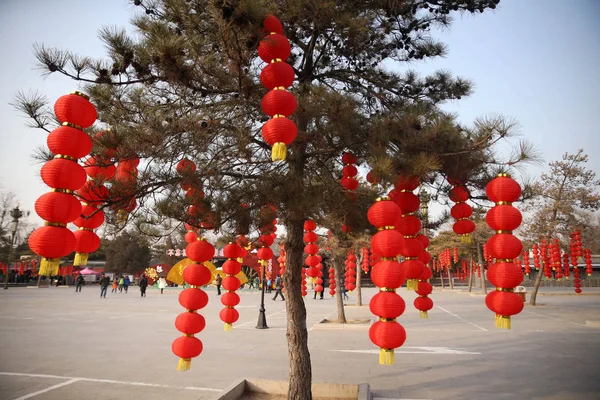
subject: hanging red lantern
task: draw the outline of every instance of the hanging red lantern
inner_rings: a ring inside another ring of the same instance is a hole
[[[207,285],[210,282],[212,274],[202,263],[210,260],[214,254],[214,247],[204,239],[199,238],[195,242],[188,244],[186,248],[186,255],[195,263],[185,267],[183,271],[183,279],[192,287],[184,290],[180,295],[179,300],[181,305],[187,308],[187,313],[197,313],[197,310],[205,307],[208,302],[208,297],[205,292],[196,287]],[[202,344],[200,340],[193,336],[203,330],[205,324],[203,324],[204,318],[190,317],[182,317],[181,313],[175,324],[177,329],[185,335],[174,340],[172,347],[172,351],[180,358],[177,369],[179,371],[188,370],[191,365],[191,359],[199,355],[202,351]]]
[[[353,153],[349,152],[344,152],[342,155],[342,163],[345,165],[342,169],[342,177],[340,180],[341,185],[345,191],[344,193],[347,197],[353,201],[357,201],[358,199],[357,195],[355,192],[359,185],[358,179],[354,178],[358,175],[358,170],[354,164],[358,162],[357,158]]]
[[[473,221],[469,220],[469,218],[472,214],[472,207],[465,202],[468,201],[470,194],[468,189],[464,185],[460,184],[456,180],[448,179],[454,185],[449,194],[449,199],[457,204],[451,208],[451,214],[456,221],[453,226],[453,231],[460,236],[462,243],[470,243],[471,239],[471,234],[475,229],[476,227]]]
[[[54,104],[54,113],[61,124],[66,123],[74,124],[82,128],[88,128],[94,123],[97,117],[97,113],[94,105],[89,102],[89,97],[82,93],[77,91],[74,91],[69,94],[61,96]]]
[[[115,176],[116,172],[116,168],[114,164],[109,160],[104,160],[98,157],[89,157],[84,164],[85,171],[88,176],[93,179],[100,181],[106,181],[111,179]]]
[[[563,271],[564,275],[568,280],[570,276],[570,269],[569,254],[567,253],[566,252],[563,256]]]
[[[233,323],[237,321],[239,317],[239,313],[234,307],[240,303],[240,296],[235,291],[241,285],[236,275],[241,272],[241,263],[237,261],[241,254],[241,249],[239,245],[230,242],[223,250],[223,254],[227,259],[223,265],[222,268],[226,275],[226,279],[228,279],[228,287],[232,288],[235,287],[235,289],[224,288],[228,291],[221,296],[221,301],[225,308],[221,310],[220,315],[221,320],[224,322],[224,331],[231,331]]]
[[[492,215],[488,220],[492,222],[492,230],[499,226],[512,229],[508,230],[497,230],[498,233],[487,242],[487,251],[491,257],[496,259],[496,263],[491,266],[488,272],[488,279],[497,286],[496,290],[488,294],[486,298],[486,306],[496,314],[496,327],[510,330],[511,324],[510,317],[522,311],[524,304],[520,297],[514,292],[514,288],[522,282],[523,276],[521,269],[512,261],[521,254],[522,246],[520,241],[509,232],[519,226],[514,223],[518,219],[510,203],[519,199],[521,191],[519,185],[506,174],[500,174],[487,185],[486,190],[487,197],[497,204],[491,211]]]
[[[82,129],[91,126],[96,118],[96,109],[89,101],[88,97],[77,91],[58,99],[54,106],[56,117],[62,125],[49,134],[47,141],[49,148],[55,155],[54,159],[45,163],[40,172],[43,181],[52,188],[52,192],[44,195],[39,198],[35,205],[36,212],[46,221],[45,226],[37,229],[31,234],[28,240],[31,249],[42,258],[39,275],[57,275],[61,256],[66,256],[75,249],[76,239],[74,234],[66,228],[67,224],[75,220],[81,212],[81,204],[73,195],[73,191],[80,189],[86,181],[85,170],[78,162],[78,158],[87,155],[91,149],[91,139]]]
[[[417,284],[415,291],[419,296],[414,301],[414,307],[420,311],[420,318],[428,318],[428,311],[433,308],[433,300],[428,297],[432,290],[432,285],[427,281],[432,278],[432,273],[429,267],[425,266]]]
[[[394,291],[404,283],[404,271],[396,260],[401,246],[402,235],[393,228],[401,209],[388,198],[384,197],[376,202],[369,211],[370,220],[380,231],[372,238],[371,247],[382,259],[372,268],[371,275],[374,284],[378,286],[380,290],[371,301],[370,306],[371,311],[381,319],[370,327],[369,336],[372,342],[380,347],[379,363],[383,365],[390,365],[394,363],[394,349],[400,346],[404,343],[406,336],[404,329],[396,320],[403,312],[405,307],[403,299]],[[376,204],[382,202],[387,203],[382,205]]]
[[[534,244],[532,248],[532,252],[534,261],[534,266],[536,271],[538,271],[540,268],[540,259],[539,248],[537,244]]]
[[[285,89],[293,83],[295,74],[292,67],[285,62],[289,56],[291,51],[290,43],[283,33],[281,23],[273,16],[268,16],[263,26],[267,30],[274,29],[259,42],[258,53],[261,59],[268,64],[263,70],[260,77],[262,84],[270,90],[262,99],[262,109],[272,118],[263,125],[262,132],[264,140],[272,147],[272,161],[285,160],[288,146],[293,142],[297,135],[296,124],[287,118],[296,110],[296,101],[294,96]]]
[[[523,253],[524,261],[524,265],[525,275],[529,277],[531,269],[530,268],[530,262],[529,253],[530,252],[526,251]]]
[[[182,160],[177,163],[176,169],[177,173],[181,175],[189,175],[193,174],[196,170],[196,166],[195,163],[186,158],[183,158]]]
[[[377,185],[380,181],[380,179],[375,175],[373,171],[371,171],[367,173],[366,178],[367,182],[371,184],[372,185]]]
[[[592,276],[593,272],[592,258],[591,254],[591,250],[589,248],[585,248],[587,249],[584,249],[584,257],[586,268],[586,272],[587,276]]]

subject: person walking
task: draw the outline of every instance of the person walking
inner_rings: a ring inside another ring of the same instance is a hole
[[[148,285],[148,281],[146,275],[142,275],[141,280],[140,278],[139,284],[141,295],[141,297],[146,297],[146,290]]]
[[[271,277],[269,277],[266,284],[266,292],[270,294],[272,291],[272,285],[273,283]]]
[[[107,290],[108,287],[110,283],[110,278],[106,275],[103,272],[100,282],[101,292],[100,297],[102,297],[106,298]]]
[[[119,277],[118,284],[119,293],[121,293],[123,292],[124,282],[124,278],[121,274]]]
[[[221,275],[217,275],[215,281],[216,286],[217,290],[217,294],[220,295],[221,293],[222,278]]]
[[[82,287],[84,283],[84,279],[82,275],[80,273],[76,279],[76,292],[81,292]]]
[[[272,300],[276,300],[277,296],[280,295],[283,302],[285,299],[282,292],[282,281],[281,276],[277,276],[276,280],[275,281],[275,287],[276,293]]]
[[[118,282],[118,277],[119,276],[115,275],[114,280],[113,278],[111,293],[115,293],[117,292]]]
[[[130,279],[128,275],[126,275],[124,279],[124,289],[126,294],[128,291],[128,287],[129,287],[131,283]]]
[[[254,284],[254,278],[250,277],[248,280],[248,289],[251,289],[255,287]]]
[[[161,294],[163,294],[164,287],[165,289],[167,285],[167,283],[164,277],[160,277],[158,281],[158,286],[160,289]]]

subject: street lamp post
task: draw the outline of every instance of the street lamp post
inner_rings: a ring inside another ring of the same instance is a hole
[[[12,221],[11,228],[11,236],[10,240],[8,253],[7,272],[5,277],[4,290],[8,289],[9,274],[10,268],[10,264],[12,263],[12,259],[13,247],[18,226],[19,220],[23,215],[23,213],[17,205],[11,212]]]
[[[266,261],[259,260],[261,267],[261,302],[259,310],[259,314],[256,329],[266,329],[268,328],[266,320],[265,309],[264,299],[265,291],[265,277]]]

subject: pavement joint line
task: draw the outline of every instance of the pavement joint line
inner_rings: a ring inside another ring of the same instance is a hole
[[[76,382],[80,381],[100,383],[106,383],[136,386],[149,387],[190,390],[216,392],[222,392],[222,389],[200,387],[188,386],[180,386],[140,382],[122,381],[106,379],[102,379],[79,377],[62,376],[42,374],[34,374],[7,372],[0,372],[0,376],[19,376],[37,378],[62,379],[69,379],[69,381],[51,387],[19,398],[14,400],[23,400],[59,387]]]
[[[436,305],[436,307],[449,314],[473,326],[474,326],[483,331],[488,331],[488,330],[476,324],[466,320],[463,318],[453,313],[438,305]]]
[[[269,314],[266,315],[266,318],[268,318],[286,311],[285,307],[284,309],[273,313]],[[253,319],[252,321],[248,321],[240,324],[235,325],[238,327],[239,327],[250,324],[255,323]]]
[[[562,319],[557,318],[544,315],[533,312],[532,311],[524,310],[525,312],[538,316],[554,320],[561,322],[565,322],[571,324],[579,326],[588,327],[593,327],[588,325],[573,322],[569,321],[566,321]]]
[[[82,379],[77,378],[73,378],[69,380],[46,388],[17,398],[14,400],[23,400],[40,395],[61,387],[69,385],[76,382],[80,381]]]

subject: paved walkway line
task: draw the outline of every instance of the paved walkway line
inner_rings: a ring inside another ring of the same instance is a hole
[[[463,318],[443,308],[439,306],[436,306],[436,308],[438,308],[447,313],[457,318],[462,321],[467,323],[483,331],[488,331],[488,330],[478,325],[466,320]]]
[[[40,390],[18,398],[14,400],[24,400],[53,390],[79,381],[81,380],[77,378],[73,378],[65,382],[60,383],[49,387],[45,389]]]
[[[286,311],[285,307],[284,309],[270,314],[266,314],[267,324],[268,326],[268,318],[275,315],[285,312],[287,312]],[[246,325],[256,323],[255,320],[251,320],[253,321],[249,321],[235,325],[234,326],[240,327]],[[258,318],[258,315],[257,316]]]
[[[561,322],[565,322],[571,324],[579,326],[587,327],[591,327],[591,326],[583,324],[572,322],[557,318],[544,315],[530,311],[526,310],[524,310],[524,312],[532,314],[538,316],[554,320]]]
[[[0,372],[0,375],[9,376],[20,376],[36,378],[65,379],[70,379],[70,381],[55,386],[58,387],[78,381],[94,382],[99,383],[107,383],[146,387],[169,388],[201,391],[218,392],[222,392],[222,389],[187,386],[179,386],[139,382],[123,381],[104,379],[100,379],[80,377],[59,376],[55,375],[35,374],[4,372]],[[14,400],[22,400],[31,397],[32,393],[29,397],[22,397]]]

